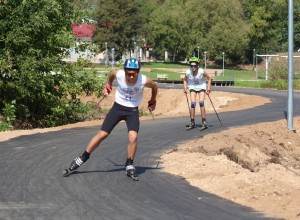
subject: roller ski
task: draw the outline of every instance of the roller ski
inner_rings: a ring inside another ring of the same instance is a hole
[[[71,162],[70,167],[64,170],[62,174],[65,178],[66,177],[70,175],[75,172],[76,172],[77,169],[84,163],[89,159],[90,154],[86,152],[85,151],[82,155],[76,158]]]
[[[134,181],[138,181],[138,176],[136,172],[136,170],[133,164],[133,160],[129,159],[128,158],[125,165],[126,167],[126,175],[134,180]]]
[[[133,165],[130,165],[126,166],[126,175],[131,178],[135,181],[138,181],[138,174],[137,176],[135,168]]]
[[[207,124],[206,120],[202,120],[202,125],[200,126],[199,131],[202,131],[208,128],[208,124]]]
[[[186,131],[196,128],[195,122],[190,122],[190,124],[186,126]]]

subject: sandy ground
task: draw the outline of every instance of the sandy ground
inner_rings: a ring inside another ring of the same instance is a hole
[[[287,219],[300,219],[300,137],[298,132],[293,132],[286,128],[286,120],[282,120],[270,123],[262,123],[249,126],[234,128],[217,133],[212,133],[204,136],[199,133],[199,138],[174,147],[171,151],[165,153],[161,158],[164,171],[181,176],[194,186],[200,189],[227,199],[239,204],[250,207],[271,216]],[[154,113],[156,118],[181,116],[189,114],[186,97],[181,90],[166,90],[160,89],[157,99],[157,108]],[[246,95],[223,92],[212,92],[210,96],[218,112],[239,110],[252,108],[270,102],[267,98],[255,96],[250,97]],[[77,123],[54,128],[0,132],[0,141],[4,141],[14,137],[75,127],[100,125],[102,120],[97,120]],[[113,95],[101,102],[101,109],[109,108],[113,101]],[[150,91],[146,89],[144,101],[141,106],[142,111],[146,108],[146,102],[150,95]],[[215,113],[207,98],[205,104],[207,113]],[[300,117],[295,117],[294,126],[296,130],[300,129]],[[144,110],[146,115],[141,117],[141,120],[152,119],[151,115]],[[99,101],[94,97],[84,98],[88,101]]]

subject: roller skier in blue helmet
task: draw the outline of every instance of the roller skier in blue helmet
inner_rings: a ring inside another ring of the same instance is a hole
[[[186,70],[185,79],[184,77],[183,83],[184,89],[184,93],[190,92],[190,98],[191,102],[190,111],[190,116],[191,120],[189,126],[188,124],[187,130],[191,129],[195,127],[195,115],[196,101],[197,97],[198,97],[200,109],[200,113],[202,121],[202,123],[200,127],[200,131],[205,129],[209,127],[208,126],[206,118],[206,113],[204,103],[205,95],[210,93],[211,89],[211,79],[210,75],[205,72],[202,68],[199,68],[200,59],[196,57],[190,57],[189,62],[190,68]]]
[[[157,84],[144,75],[139,73],[141,68],[140,63],[137,59],[133,58],[125,60],[124,69],[116,70],[112,70],[109,75],[107,82],[103,91],[103,95],[108,96],[112,90],[112,83],[116,78],[117,84],[115,95],[115,101],[111,109],[106,116],[99,132],[91,139],[82,155],[73,160],[69,168],[64,170],[63,176],[68,176],[76,170],[89,159],[91,153],[100,145],[103,140],[107,138],[113,129],[120,121],[125,120],[128,131],[128,138],[127,157],[125,165],[126,174],[136,180],[137,180],[136,170],[133,163],[137,149],[137,142],[140,122],[139,119],[139,114],[138,105],[142,102],[144,87],[151,88],[151,97],[148,103],[148,110],[153,111],[156,106]]]

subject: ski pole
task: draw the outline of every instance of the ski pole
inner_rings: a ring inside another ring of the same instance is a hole
[[[97,105],[98,107],[99,105],[103,100],[106,96],[104,95],[99,101]]]
[[[99,101],[97,105],[99,106],[99,105],[104,99],[104,98],[108,97],[109,93],[105,93],[104,95]]]
[[[107,93],[105,93],[103,97],[99,100],[98,105],[99,107],[99,105],[103,100],[104,98],[108,97],[109,93],[112,91],[112,87],[111,86],[107,84],[107,80],[105,86],[107,91],[109,92]]]
[[[149,101],[148,104],[148,108],[147,108],[151,114],[152,117],[155,123],[155,119],[153,114],[152,111],[153,110],[155,109],[156,101]],[[154,109],[153,109],[149,106],[154,105]]]
[[[190,119],[191,117],[191,111],[188,99],[187,93],[185,92],[186,97],[187,101],[188,109],[189,109]]]
[[[153,114],[151,110],[150,109],[149,107],[148,109],[151,114],[154,121],[155,123],[155,119]]]
[[[222,127],[222,124],[217,112],[215,109],[215,108],[211,99],[208,93],[207,96],[208,96],[211,103],[216,114],[219,121]]]

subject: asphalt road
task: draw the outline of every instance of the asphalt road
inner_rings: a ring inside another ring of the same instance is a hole
[[[202,191],[189,185],[184,179],[162,172],[160,161],[161,154],[175,148],[177,144],[199,136],[233,127],[277,120],[285,118],[287,109],[287,92],[229,88],[228,87],[212,88],[218,90],[265,96],[272,99],[272,103],[251,109],[219,114],[223,126],[222,128],[215,114],[208,114],[210,128],[200,133],[197,129],[185,132],[185,125],[190,119],[186,117],[179,117],[175,119],[165,119],[141,121],[141,127],[137,157],[135,161],[140,180],[136,182],[125,176],[124,165],[126,157],[127,139],[127,134],[124,122],[120,123],[113,131],[110,137],[103,142],[102,147],[96,150],[91,156],[90,160],[80,168],[78,172],[68,177],[61,177],[62,170],[77,156],[82,153],[89,139],[98,131],[99,127],[79,128],[18,137],[4,142],[0,142],[0,167],[0,220],[31,220],[35,219],[48,220],[80,219],[91,220],[95,219],[108,220],[186,220],[215,219],[234,220],[273,219],[246,207],[241,206],[219,197]],[[299,115],[299,93],[294,93],[294,115]],[[163,85],[170,87],[179,85]]]

